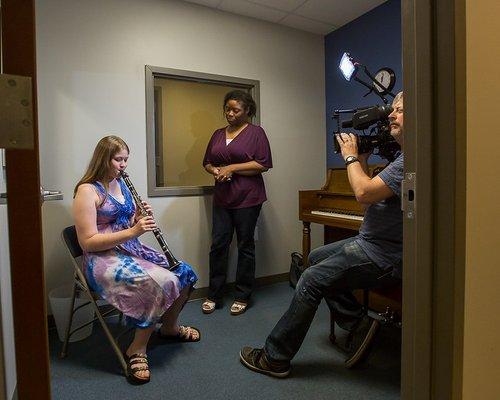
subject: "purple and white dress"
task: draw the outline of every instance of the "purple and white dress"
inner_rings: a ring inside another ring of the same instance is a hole
[[[84,252],[83,257],[84,270],[91,288],[100,294],[104,299],[123,313],[126,317],[128,323],[139,328],[146,328],[158,322],[160,318],[179,296],[181,290],[187,286],[192,286],[197,281],[197,277],[191,266],[183,262],[173,271],[168,270],[168,262],[165,255],[141,243],[138,239],[134,238],[111,249],[97,252]],[[120,178],[119,182],[124,198],[124,203],[120,202],[111,195],[106,195],[103,185],[98,182],[93,184],[102,198],[106,197],[104,202],[97,210],[97,228],[99,233],[111,233],[130,228],[130,222],[135,212],[135,204],[128,188]]]

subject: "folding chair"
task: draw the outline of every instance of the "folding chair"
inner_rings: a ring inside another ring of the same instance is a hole
[[[66,330],[64,342],[60,356],[62,358],[66,357],[69,339],[75,332],[91,324],[98,319],[121,365],[125,374],[127,373],[127,365],[117,342],[118,338],[125,332],[123,332],[115,338],[110,331],[104,318],[116,315],[117,309],[108,304],[109,309],[102,313],[96,301],[100,299],[99,295],[90,289],[85,276],[82,271],[79,258],[84,254],[78,242],[75,226],[68,226],[62,232],[62,239],[71,257],[74,268],[74,282],[72,294],[71,307],[69,313],[69,321]],[[71,328],[74,313],[79,309],[90,304],[93,306],[96,317],[91,321],[81,325],[72,330]],[[89,301],[75,308],[74,309],[77,292],[83,292],[88,297]],[[119,321],[121,322],[123,315],[119,312]]]

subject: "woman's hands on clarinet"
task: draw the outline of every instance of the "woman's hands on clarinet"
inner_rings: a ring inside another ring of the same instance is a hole
[[[155,230],[157,227],[153,217],[151,216],[146,216],[142,218],[131,228],[135,230],[136,236],[139,236],[147,232]]]
[[[142,209],[138,207],[137,207],[135,212],[134,221],[137,222],[146,216],[153,216],[153,212],[152,208],[146,201],[142,200],[141,199]]]
[[[152,208],[146,201],[141,201],[143,210],[137,209],[135,216],[135,223],[132,229],[134,229],[137,236],[139,236],[149,231],[156,230],[157,226],[153,216]]]

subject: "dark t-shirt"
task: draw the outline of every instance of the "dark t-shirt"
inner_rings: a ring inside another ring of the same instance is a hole
[[[266,168],[272,168],[272,161],[271,152],[268,140],[264,131],[261,127],[249,124],[226,146],[225,128],[218,129],[213,134],[208,144],[203,162],[203,166],[210,164],[216,167],[233,164],[245,163],[251,161],[255,161]],[[246,176],[235,173],[229,182],[215,182],[214,197],[214,204],[221,207],[233,209],[238,208],[250,207],[261,204],[267,199],[262,174],[250,176]]]
[[[378,175],[390,189],[394,192],[394,196],[369,206],[366,210],[363,223],[361,227],[357,238],[357,242],[372,260],[380,267],[385,269],[390,267],[395,268],[395,273],[400,273],[402,256],[403,222],[403,217],[401,209],[401,183],[403,176],[404,157],[402,153],[383,170]]]

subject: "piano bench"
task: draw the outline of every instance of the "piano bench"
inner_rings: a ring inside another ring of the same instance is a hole
[[[399,317],[400,321],[402,310],[402,287],[401,284],[393,286],[387,288],[366,290],[361,291],[362,293],[362,303],[366,311],[371,310],[381,315],[386,313],[390,310],[395,316]],[[384,321],[387,322],[394,322],[392,321]]]
[[[366,312],[371,311],[377,313],[379,317],[377,320],[383,325],[392,324],[401,327],[402,303],[402,287],[400,283],[399,285],[381,289],[361,290],[354,291],[354,295],[363,306]],[[346,368],[352,368],[362,361],[369,351],[372,343],[365,342],[354,352],[354,356],[346,358],[345,363]],[[331,342],[334,343],[335,339],[334,331],[335,327],[335,321],[333,313],[330,313],[330,333],[329,337]]]

